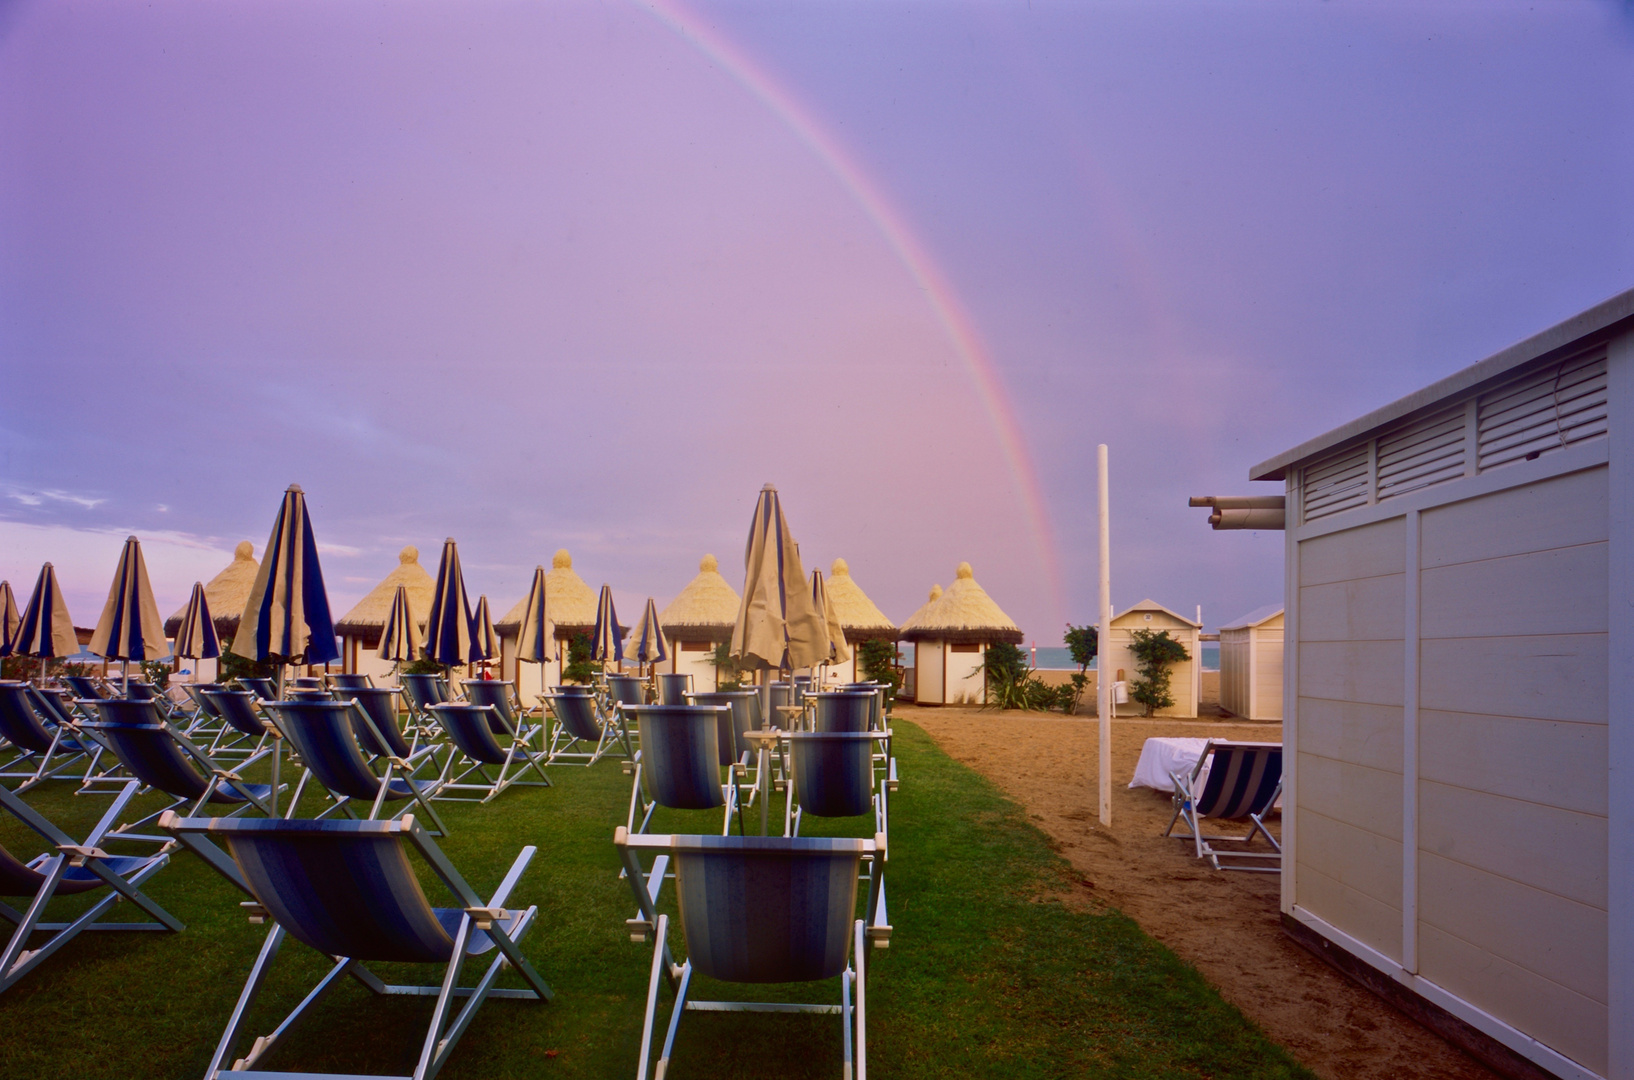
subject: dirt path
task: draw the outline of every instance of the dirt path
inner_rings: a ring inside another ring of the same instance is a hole
[[[1113,737],[1113,825],[1110,831],[1100,828],[1095,803],[1097,725],[1092,721],[951,709],[898,708],[896,715],[922,726],[949,755],[983,773],[1019,802],[1093,886],[1097,896],[1135,919],[1146,931],[1195,966],[1227,998],[1316,1074],[1334,1080],[1390,1080],[1419,1077],[1440,1080],[1496,1080],[1497,1075],[1310,955],[1281,932],[1277,875],[1218,872],[1190,855],[1181,841],[1160,837],[1172,811],[1169,795],[1127,786],[1145,738],[1156,736],[1229,737],[1259,741],[1280,740],[1280,725],[1230,723],[1221,721],[1118,720]]]

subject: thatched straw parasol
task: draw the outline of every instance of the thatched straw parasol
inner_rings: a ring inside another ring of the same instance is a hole
[[[826,584],[828,602],[844,633],[846,641],[852,644],[871,639],[896,640],[899,636],[897,628],[859,587],[851,576],[846,559],[836,558],[833,563]]]
[[[718,571],[718,562],[714,554],[706,554],[700,562],[698,574],[659,615],[659,624],[666,638],[673,642],[684,641],[705,641],[711,643],[729,641],[741,601],[738,593]]]
[[[936,640],[957,643],[981,643],[1004,642],[1019,645],[1024,639],[1024,633],[998,606],[975,580],[969,562],[961,562],[957,570],[956,580],[940,598],[929,603],[902,625],[901,638],[911,641]]]
[[[397,586],[404,586],[417,629],[423,633],[427,614],[430,610],[435,589],[435,582],[418,561],[418,549],[407,545],[400,552],[398,565],[353,608],[336,623],[336,632],[345,637],[358,639],[365,648],[378,648],[381,635],[390,614]]]
[[[259,568],[251,541],[245,540],[237,545],[231,562],[204,586],[204,593],[217,635],[223,642],[230,641],[235,634]],[[186,604],[165,621],[164,632],[169,637],[174,638],[180,627],[187,608]]]
[[[560,549],[553,556],[552,569],[546,576],[546,607],[558,639],[565,639],[575,632],[592,632],[596,622],[598,595],[572,568],[572,559],[567,549]],[[524,595],[494,627],[501,636],[515,638],[528,600]]]

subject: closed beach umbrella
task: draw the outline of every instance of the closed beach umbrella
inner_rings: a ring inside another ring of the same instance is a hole
[[[299,485],[292,485],[286,490],[231,647],[231,653],[258,662],[325,664],[340,657],[317,550],[304,495]]]
[[[488,600],[485,595],[481,595],[473,614],[471,626],[472,642],[470,658],[472,662],[481,662],[486,672],[487,663],[500,654],[500,646],[490,616]]]
[[[14,651],[16,655],[38,657],[41,661],[41,678],[45,676],[47,660],[73,655],[79,648],[70,616],[56,579],[52,564],[47,562],[42,567],[32,596],[23,613]]]
[[[105,605],[88,646],[90,653],[122,661],[127,689],[129,661],[158,660],[168,653],[162,621],[155,602],[138,539],[130,535],[125,543]]]
[[[464,584],[456,543],[453,538],[447,538],[444,545],[435,585],[431,610],[428,617],[424,653],[428,659],[446,666],[464,665],[472,660],[472,624],[470,607]]]
[[[763,488],[758,499],[746,547],[746,574],[742,597],[730,644],[731,656],[758,666],[793,669],[813,666],[826,658],[826,631],[812,601],[811,594],[776,489],[769,484]]]
[[[174,638],[173,650],[176,657],[196,660],[217,658],[222,654],[203,585],[196,581]]]
[[[610,586],[604,584],[600,594],[592,643],[592,659],[605,663],[621,663],[623,658],[622,639],[626,631],[617,622]]]
[[[380,659],[393,661],[398,664],[417,658],[421,654],[422,644],[419,629],[410,607],[407,589],[400,583],[396,588],[386,621],[383,628],[377,654]]]
[[[821,569],[814,569],[812,576],[812,590],[813,602],[825,631],[829,646],[825,659],[830,664],[843,664],[851,658],[851,651],[845,639],[844,631],[840,624],[838,613],[834,605],[830,603],[823,575]]]
[[[14,652],[18,639],[22,620],[9,581],[0,581],[0,656],[9,656]]]
[[[637,663],[649,665],[660,663],[669,659],[669,649],[662,633],[655,601],[649,597],[642,617],[635,630],[633,641],[633,649]]]
[[[517,648],[519,661],[543,664],[554,658],[554,627],[548,615],[546,574],[542,566],[538,565],[524,605],[518,630]]]

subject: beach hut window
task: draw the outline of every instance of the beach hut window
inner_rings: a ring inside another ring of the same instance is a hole
[[[1465,470],[1465,409],[1461,404],[1397,427],[1380,436],[1377,443],[1377,495],[1380,500],[1462,477]]]
[[[681,651],[686,652],[709,652],[711,648],[710,643],[701,641],[683,641],[680,646]]]
[[[978,643],[955,643],[951,645],[951,651],[959,653],[974,653],[979,652],[981,647]]]
[[[1607,351],[1603,346],[1523,376],[1481,396],[1478,405],[1478,468],[1482,471],[1519,460],[1532,460],[1544,453],[1607,434]]]
[[[1369,446],[1364,443],[1326,456],[1303,468],[1302,513],[1304,520],[1310,521],[1368,504]]]

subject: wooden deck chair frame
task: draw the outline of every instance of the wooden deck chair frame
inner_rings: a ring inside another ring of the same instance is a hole
[[[512,786],[553,787],[543,768],[544,764],[515,726],[512,718],[490,705],[480,705],[467,702],[446,702],[430,706],[433,717],[448,737],[451,751],[445,770],[446,780],[439,785],[436,797],[444,800],[488,803]],[[455,752],[468,763],[457,775],[449,771],[455,768]],[[447,793],[457,791],[481,791],[482,796],[472,799]],[[496,730],[508,736],[506,746],[495,739]],[[522,780],[529,768],[540,778],[536,780]],[[487,774],[490,767],[498,768],[497,778]],[[468,723],[470,717],[480,717],[480,722]],[[481,778],[481,782],[472,782],[473,775]]]
[[[13,925],[13,931],[0,954],[0,993],[5,991],[83,931],[181,931],[185,926],[139,889],[141,885],[167,865],[170,856],[164,852],[142,857],[108,855],[100,846],[141,785],[129,779],[86,839],[80,844],[9,791],[0,787],[0,805],[50,844],[52,849],[27,863],[8,867],[8,876],[21,879],[30,874],[38,878],[37,886],[25,913],[0,901],[0,917]],[[106,886],[105,894],[70,922],[42,922],[48,904],[55,895],[88,891]],[[157,921],[150,922],[102,922],[98,921],[122,898],[130,901]],[[26,948],[32,934],[44,932],[52,935],[35,950]],[[15,860],[0,847],[0,856],[10,863]]]
[[[490,997],[550,1002],[554,993],[520,950],[519,943],[536,920],[538,908],[508,909],[509,897],[537,851],[533,845],[523,847],[496,890],[485,901],[466,881],[411,813],[393,821],[225,821],[219,818],[184,819],[167,812],[160,826],[251,898],[245,906],[252,924],[273,923],[209,1063],[205,1080],[297,1080],[301,1078],[342,1080],[332,1074],[260,1071],[255,1066],[285,1043],[294,1026],[344,977],[351,977],[377,995],[436,998],[415,1070],[410,1076],[377,1080],[431,1080],[444,1065],[485,999]],[[459,904],[455,909],[433,909],[418,885],[393,898],[407,917],[441,922],[450,943],[441,981],[436,985],[387,985],[367,967],[368,959],[323,949],[333,962],[331,969],[270,1034],[255,1038],[247,1055],[232,1061],[233,1050],[244,1034],[249,1014],[287,935],[302,939],[303,927],[282,925],[274,914],[282,898],[258,895],[235,858],[217,847],[210,837],[224,837],[230,848],[237,837],[253,842],[257,833],[294,836],[325,832],[339,836],[388,836],[407,862],[405,844],[418,852]],[[491,945],[499,952],[473,987],[458,985],[466,959],[485,953]],[[495,989],[496,978],[506,968],[517,971],[526,987]],[[439,911],[458,918],[451,934]],[[467,1003],[455,1014],[456,999],[464,997]]]
[[[677,890],[693,898],[695,904],[681,903],[682,925],[704,891],[689,890],[685,870],[690,855],[733,855],[791,858],[852,858],[876,867],[886,838],[864,839],[735,837],[671,835],[633,835],[619,826],[613,838],[638,908],[636,916],[625,921],[633,943],[653,943],[653,949],[636,1080],[662,1079],[667,1072],[682,1015],[688,1011],[795,1013],[839,1015],[843,1028],[843,1077],[866,1080],[866,953],[870,940],[877,949],[889,946],[889,925],[870,926],[878,902],[877,877],[871,873],[864,918],[849,920],[838,1005],[743,1001],[701,1001],[688,997],[696,959],[702,973],[722,977],[697,955],[678,964],[668,942],[670,916],[658,913],[657,904],[668,866],[674,861]],[[667,982],[675,998],[654,1072],[650,1072],[661,985]],[[643,874],[638,853],[645,850],[655,854],[651,870]],[[757,978],[745,981],[817,981]],[[710,921],[706,913],[698,912],[700,925]],[[853,890],[858,875],[848,870]]]
[[[1282,792],[1281,744],[1232,742],[1210,739],[1193,767],[1186,772],[1172,772],[1174,813],[1163,835],[1193,841],[1197,858],[1208,858],[1215,869],[1279,873],[1283,849],[1264,825],[1263,818],[1276,804]],[[1246,835],[1205,834],[1201,828],[1204,819],[1232,820],[1246,818],[1253,824]],[[1214,843],[1248,844],[1262,834],[1275,851],[1268,853],[1215,849]],[[1184,820],[1187,832],[1175,832],[1175,825]],[[1274,782],[1267,776],[1274,760],[1276,775]],[[1206,764],[1210,767],[1206,778],[1201,777]]]

